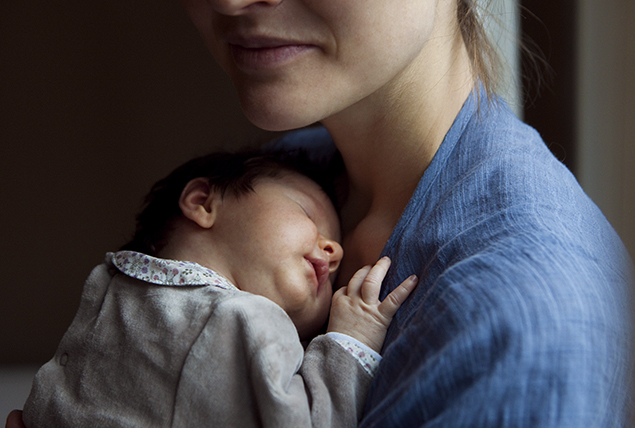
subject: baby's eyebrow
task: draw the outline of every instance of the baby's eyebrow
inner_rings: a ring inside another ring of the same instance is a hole
[[[312,216],[309,212],[309,211],[305,206],[303,203],[296,201],[297,205],[300,206],[300,207],[309,218],[312,218]]]
[[[306,193],[302,191],[295,189],[290,189],[291,193],[290,197],[293,199],[305,209],[305,204],[311,205],[313,209],[316,208],[318,204],[314,198]]]
[[[323,193],[325,200],[321,201],[318,197],[298,189],[290,189],[289,197],[293,199],[304,210],[307,215],[316,225],[320,233],[329,239],[339,242],[341,241],[341,237],[339,220],[337,220],[337,224],[332,228],[335,230],[330,230],[332,227],[328,214],[328,205],[324,204],[331,204],[331,203],[327,195]],[[318,223],[320,218],[322,218],[322,222],[321,228]]]

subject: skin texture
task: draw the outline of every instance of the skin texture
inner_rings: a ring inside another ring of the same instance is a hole
[[[302,175],[289,173],[279,178],[261,178],[254,184],[254,191],[238,197],[227,194],[223,195],[211,188],[204,179],[193,180],[185,188],[179,201],[184,218],[176,227],[162,256],[179,260],[190,260],[214,269],[242,290],[267,297],[283,308],[291,318],[303,339],[313,337],[326,322],[332,295],[332,281],[341,261],[343,252],[339,242],[339,221],[331,202],[317,184]]]
[[[279,130],[296,128],[320,121],[327,127],[343,157],[349,181],[349,197],[342,210],[343,246],[346,256],[342,262],[339,285],[345,285],[359,267],[376,261],[416,186],[474,85],[474,79],[466,49],[458,28],[455,0],[181,0],[211,52],[233,81],[245,114],[256,125],[266,129]]]
[[[301,175],[289,173],[277,178],[262,178],[254,184],[253,191],[239,197],[228,195],[222,196],[210,187],[204,179],[193,179],[185,188],[179,202],[184,217],[174,230],[161,257],[194,261],[215,270],[223,275],[241,290],[264,296],[281,306],[290,317],[303,340],[310,339],[322,329],[330,311],[329,331],[339,332],[354,337],[378,352],[383,344],[385,333],[396,311],[405,300],[416,284],[416,278],[410,277],[381,303],[378,298],[382,282],[390,265],[390,260],[384,257],[373,267],[368,266],[360,269],[347,286],[333,295],[332,283],[343,255],[339,242],[339,223],[333,205],[316,183]]]
[[[397,8],[393,0],[280,0],[258,1],[234,0],[183,0],[183,4],[201,33],[210,51],[235,84],[247,117],[257,125],[266,129],[281,130],[299,127],[327,118],[358,103],[364,109],[374,102],[375,93],[393,91],[412,83],[410,69],[423,59],[424,48],[433,34],[437,1],[400,0]]]
[[[382,282],[390,266],[391,262],[388,257],[384,257],[373,266],[366,266],[355,273],[347,286],[340,288],[334,295],[331,310],[331,316],[327,330],[346,334],[353,337],[372,348],[375,352],[380,352],[388,328],[395,313],[414,289],[417,283],[417,278],[414,274],[405,280],[382,301],[378,300]]]

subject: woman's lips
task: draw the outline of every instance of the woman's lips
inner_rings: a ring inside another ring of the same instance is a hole
[[[241,44],[230,44],[231,53],[236,66],[243,71],[264,71],[273,69],[289,62],[303,54],[315,49],[315,45],[278,42],[271,41],[258,43],[253,42]]]

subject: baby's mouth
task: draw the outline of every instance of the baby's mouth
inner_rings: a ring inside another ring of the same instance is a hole
[[[318,291],[322,285],[328,280],[329,276],[329,267],[327,262],[321,259],[306,258],[312,264],[317,280]]]

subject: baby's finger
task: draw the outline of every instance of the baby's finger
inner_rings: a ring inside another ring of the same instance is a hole
[[[346,296],[348,291],[347,288],[349,286],[344,286],[340,288],[333,293],[332,299],[336,299],[343,295]]]
[[[346,294],[350,296],[358,295],[362,284],[367,276],[371,269],[371,266],[365,266],[358,270],[353,276],[349,282],[347,288]]]
[[[361,295],[364,302],[368,304],[373,304],[378,301],[381,285],[390,266],[391,260],[387,257],[383,257],[375,264],[367,275],[361,286]]]
[[[386,297],[378,307],[379,313],[390,320],[399,308],[415,288],[418,282],[418,279],[416,275],[411,275]]]

